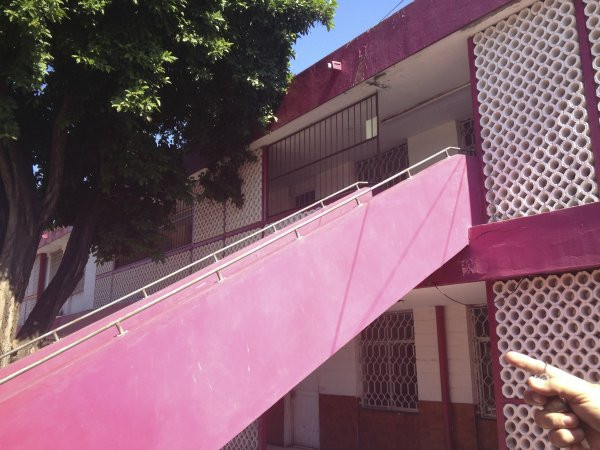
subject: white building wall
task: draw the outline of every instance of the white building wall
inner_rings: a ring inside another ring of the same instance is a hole
[[[352,340],[339,350],[318,368],[319,393],[333,395],[360,396],[360,381],[359,337]]]
[[[421,133],[407,137],[409,160],[409,164],[412,165],[420,161],[442,149],[452,146],[457,147],[459,144],[459,139],[456,121],[449,121],[427,130]],[[428,166],[425,164],[420,170]]]
[[[415,340],[417,375],[419,400],[426,401],[441,401],[441,387],[437,338],[437,330],[435,312],[435,307],[413,308],[414,325],[415,329]]]
[[[91,254],[86,264],[83,280],[83,291],[73,295],[66,302],[62,309],[62,314],[73,314],[88,310],[93,308],[96,272],[96,260]]]
[[[459,304],[451,306],[445,306],[445,320],[449,375],[450,395],[451,402],[456,403],[466,403],[473,404],[475,401],[473,377],[471,362],[469,328],[469,318],[467,308]]]

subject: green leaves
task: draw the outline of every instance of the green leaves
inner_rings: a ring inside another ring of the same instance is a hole
[[[321,0],[211,0],[193,1],[171,0],[0,0],[0,139],[12,139],[27,156],[28,164],[37,166],[34,189],[42,199],[53,163],[52,145],[55,132],[64,128],[66,157],[60,201],[50,221],[52,225],[69,225],[88,197],[100,198],[104,209],[93,248],[102,259],[129,252],[156,254],[160,241],[160,230],[166,228],[176,200],[193,195],[183,161],[189,154],[198,154],[207,170],[201,181],[205,197],[223,201],[231,199],[240,206],[243,200],[238,169],[252,158],[246,147],[254,135],[275,120],[274,111],[291,78],[287,67],[295,39],[317,22],[330,26],[336,2]],[[58,111],[67,96],[70,100],[65,122],[58,120]]]

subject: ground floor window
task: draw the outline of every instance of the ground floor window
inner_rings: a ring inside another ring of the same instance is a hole
[[[475,381],[477,389],[477,405],[478,415],[483,418],[496,418],[496,411],[492,365],[491,347],[489,329],[487,306],[482,305],[470,307],[470,314],[472,331],[473,363],[475,375]]]
[[[392,410],[417,411],[418,402],[417,375],[413,315],[412,311],[402,311],[383,314],[361,333],[360,341],[361,347],[362,381],[362,406]]]

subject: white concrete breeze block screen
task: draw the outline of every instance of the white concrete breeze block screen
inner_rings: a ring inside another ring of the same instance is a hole
[[[496,282],[493,287],[495,297],[498,346],[501,355],[510,350],[520,351],[595,383],[600,382],[600,344],[597,337],[600,333],[600,268],[591,272],[586,271],[526,279]],[[508,435],[507,442],[509,448],[546,448],[545,433],[533,423],[528,406],[504,405]],[[522,397],[528,374],[522,370],[506,366],[501,358],[502,395],[509,400]]]
[[[591,46],[591,50],[593,59],[592,63],[594,71],[596,86],[596,92],[598,99],[598,108],[600,111],[600,2],[597,0],[583,0],[585,6],[586,24],[589,31],[589,38]]]
[[[547,0],[535,4],[474,36],[474,51],[479,105],[487,207],[490,222],[535,214],[598,201],[598,196],[584,92],[574,6],[571,0]]]
[[[246,428],[227,444],[221,450],[258,450],[259,446],[259,428],[258,421],[255,421]]]

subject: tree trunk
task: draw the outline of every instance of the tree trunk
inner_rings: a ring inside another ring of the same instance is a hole
[[[47,225],[56,207],[60,193],[64,168],[66,134],[65,127],[65,118],[69,109],[70,97],[65,96],[54,120],[51,137],[50,158],[50,166],[47,185],[42,197],[38,197],[37,182],[34,177],[32,168],[33,164],[29,153],[20,148],[18,141],[7,139],[0,140],[0,180],[3,188],[0,197],[0,281],[0,354],[9,351],[13,346],[18,317],[19,303],[23,298],[35,260],[40,237],[42,232]],[[0,368],[7,363],[7,359],[1,359]]]
[[[60,265],[54,277],[38,299],[32,311],[18,333],[16,338],[20,342],[25,342],[35,338],[51,329],[53,323],[61,308],[71,295],[84,273],[95,231],[97,219],[101,210],[97,203],[90,201],[85,208],[81,209],[75,221]]]
[[[5,353],[11,349],[18,319],[19,303],[23,298],[35,260],[41,229],[38,205],[31,189],[31,165],[23,158],[22,154],[16,146],[9,144],[0,146],[0,172],[2,179],[2,205],[2,232],[0,244],[0,353]],[[5,365],[8,361],[4,359],[0,361],[0,366]]]

